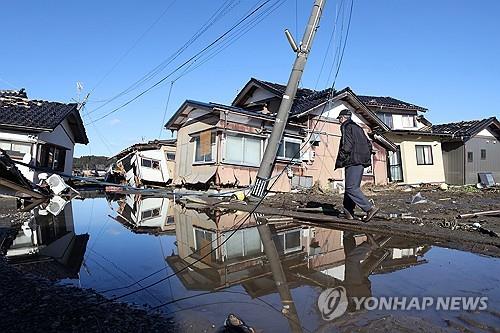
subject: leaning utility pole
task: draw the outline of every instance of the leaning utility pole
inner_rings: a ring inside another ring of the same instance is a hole
[[[256,179],[256,181],[251,193],[252,197],[262,197],[267,189],[268,184],[274,165],[278,149],[283,136],[284,131],[288,118],[297,90],[311,47],[322,13],[326,0],[315,0],[309,20],[301,42],[298,47],[289,31],[285,30],[287,38],[293,50],[297,55],[277,114],[275,123],[264,154]]]

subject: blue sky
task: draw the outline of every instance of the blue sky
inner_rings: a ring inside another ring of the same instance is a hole
[[[93,1],[9,1],[2,4],[0,65],[0,89],[26,88],[30,98],[70,102],[77,97],[76,81],[83,82],[83,94],[92,91],[86,110],[94,120],[132,98],[211,42],[243,16],[258,0],[234,0],[234,7],[149,84],[97,110],[103,101],[116,95],[164,60],[190,38],[225,1],[207,0]],[[427,118],[436,123],[499,116],[500,94],[500,19],[500,2],[493,0],[470,1],[460,0],[451,1],[354,0],[354,9],[348,42],[336,86],[338,90],[349,85],[356,93],[396,97],[428,108]],[[240,39],[212,59],[175,82],[167,111],[167,120],[185,99],[230,103],[237,92],[250,77],[283,83],[287,80],[294,57],[282,32],[287,27],[295,34],[298,26],[301,37],[313,0],[287,0],[284,4]],[[75,155],[99,154],[110,155],[135,142],[158,138],[171,80],[173,76],[147,94],[112,115],[86,127],[91,143],[86,146],[77,146]],[[301,85],[312,88],[316,85],[340,1],[328,0],[325,11]],[[324,88],[332,84],[326,79],[334,55],[331,49],[317,87]],[[163,131],[162,138],[169,138],[171,134]]]

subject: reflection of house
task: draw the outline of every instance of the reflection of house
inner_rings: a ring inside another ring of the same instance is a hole
[[[277,84],[251,79],[236,97],[231,106],[212,103],[185,101],[178,110],[166,124],[166,128],[177,132],[176,184],[212,183],[216,186],[246,186],[254,181],[285,87]],[[350,89],[346,89],[333,93],[333,100],[329,101],[330,90],[318,91],[299,88],[284,135],[283,141],[278,151],[274,174],[279,173],[292,160],[291,170],[282,176],[277,183],[275,189],[285,191],[293,187],[303,186],[310,187],[315,181],[325,188],[343,179],[343,170],[333,170],[340,139],[340,125],[336,118],[341,109],[348,108],[354,113],[353,120],[360,124],[368,134],[381,133],[390,130],[371,110],[366,107]],[[376,155],[374,157],[374,168],[366,169],[364,181],[381,184],[386,183],[386,149],[397,149],[394,145],[379,135],[373,136]]]
[[[175,226],[173,216],[173,206],[171,203],[171,199],[159,197],[144,197],[140,195],[130,194],[118,201],[117,220],[124,225],[133,231],[139,233],[163,233],[175,230]]]
[[[441,148],[441,135],[438,133],[433,133],[428,129],[430,124],[423,116],[419,114],[427,111],[425,108],[390,97],[359,96],[363,103],[369,107],[392,131],[385,135],[399,147],[398,151],[388,153],[388,175],[390,180],[394,182],[402,182],[407,184],[430,183],[440,183],[445,181]]]
[[[21,89],[20,91],[0,90],[0,148],[6,151],[12,159],[37,166],[71,174],[72,170],[74,145],[78,143],[87,144],[88,140],[78,108],[76,103],[68,104],[38,100],[29,100],[25,91]],[[38,182],[37,173],[24,166],[18,166],[22,173],[31,181]]]
[[[88,234],[75,235],[71,203],[70,201],[59,215],[55,216],[51,214],[45,215],[40,214],[38,210],[34,210],[32,219],[21,226],[11,244],[6,251],[6,256],[9,262],[13,265],[18,266],[21,270],[38,274],[51,279],[73,278],[77,278],[83,259],[89,237]]]
[[[494,116],[483,120],[467,121],[432,126],[432,131],[440,134],[447,135],[442,144],[445,175],[447,183],[460,185],[467,184],[475,184],[479,182],[478,173],[485,172],[491,172],[497,182],[500,182],[500,123]]]
[[[267,257],[264,252],[258,228],[254,221],[250,219],[223,244],[222,243],[233,232],[231,228],[240,223],[245,213],[239,214],[216,211],[200,211],[185,209],[175,206],[174,213],[176,224],[177,254],[167,257],[167,261],[174,271],[180,270],[178,277],[188,290],[217,290],[240,284],[250,296],[255,297],[277,292]],[[280,262],[286,272],[288,284],[292,288],[302,285],[310,285],[328,287],[345,282],[345,255],[342,231],[312,227],[307,227],[294,223],[278,223],[271,226],[273,239],[280,257]],[[385,254],[377,263],[378,272],[400,269],[423,262],[420,258],[424,252],[420,246],[407,245],[403,242],[381,249]],[[354,235],[355,242],[359,245],[365,243],[367,238],[364,234]],[[182,270],[188,263],[192,269]],[[211,250],[215,251],[208,255]]]
[[[130,185],[135,186],[139,186],[149,184],[153,184],[164,185],[171,182],[174,175],[176,139],[170,140],[156,140],[145,143],[141,143],[135,144],[125,149],[116,155],[117,162],[113,169],[113,172],[122,174]]]

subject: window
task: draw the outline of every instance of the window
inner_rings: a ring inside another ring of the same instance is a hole
[[[28,143],[15,142],[5,141],[0,141],[0,148],[4,150],[11,158],[21,160],[27,153],[31,153],[31,150],[32,144]]]
[[[415,148],[416,149],[417,165],[432,165],[433,163],[432,146],[428,145],[416,145]]]
[[[194,138],[195,146],[195,155],[194,162],[200,163],[207,162],[215,162],[215,140],[216,136],[215,132],[206,131],[202,133]]]
[[[416,127],[415,121],[415,117],[412,115],[402,115],[402,126],[405,128],[411,128]]]
[[[300,159],[300,147],[301,141],[297,139],[285,138],[284,139],[284,145],[282,140],[278,149],[277,156],[278,158],[291,159]]]
[[[257,166],[260,164],[262,151],[261,146],[262,142],[261,138],[249,136],[232,134],[228,134],[226,137],[225,148],[225,162],[238,164],[245,165]]]
[[[159,170],[160,168],[160,161],[148,158],[141,157],[141,166],[148,168],[156,169]]]
[[[301,234],[301,229],[296,229],[294,230],[289,230],[282,233],[280,233],[276,236],[279,244],[284,253],[288,253],[297,251],[301,249],[302,248],[301,241],[300,232]]]
[[[142,211],[141,215],[141,219],[148,219],[153,218],[159,216],[160,216],[160,212],[161,208],[153,208],[155,209],[151,209]]]
[[[64,171],[65,166],[66,150],[65,148],[59,147],[52,145],[44,144],[39,146],[38,156],[37,160],[38,166],[52,169],[56,171]]]
[[[393,119],[392,115],[393,114],[387,113],[379,112],[381,113],[377,113],[378,118],[384,122],[389,128],[393,129]]]
[[[486,160],[486,149],[481,149],[481,160]]]
[[[473,152],[467,152],[467,162],[472,163],[473,161]]]
[[[166,154],[167,160],[175,160],[175,153],[167,152]]]

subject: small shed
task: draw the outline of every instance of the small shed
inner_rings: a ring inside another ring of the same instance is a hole
[[[442,145],[443,159],[446,183],[455,185],[476,184],[480,182],[479,173],[491,173],[498,184],[500,181],[500,123],[495,116],[486,119],[467,121],[437,125],[432,125],[432,131],[436,133],[449,135],[443,139]]]

